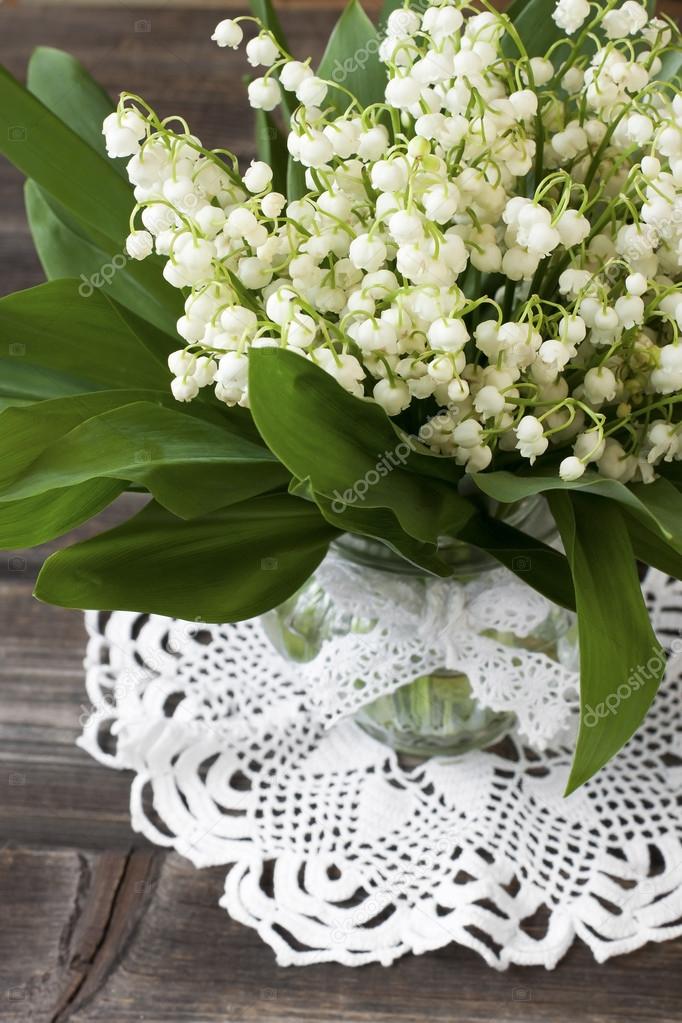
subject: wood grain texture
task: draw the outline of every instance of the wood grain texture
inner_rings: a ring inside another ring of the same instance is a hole
[[[472,952],[453,946],[422,958],[407,957],[389,969],[373,966],[351,971],[334,965],[282,970],[254,932],[231,921],[217,905],[225,873],[222,868],[198,871],[178,856],[154,849],[131,831],[128,810],[129,776],[100,767],[74,746],[82,715],[88,713],[81,668],[85,639],[81,615],[37,604],[30,594],[39,563],[55,544],[37,550],[0,553],[0,1019],[5,1023],[285,1023],[395,1023],[501,1021],[525,1023],[650,1023],[679,1022],[682,999],[682,942],[670,942],[597,966],[583,946],[575,947],[555,971],[515,968],[501,974],[488,969]],[[112,8],[0,8],[0,57],[21,78],[34,45],[52,45],[71,50],[114,94],[126,87],[143,93],[164,115],[181,110],[208,144],[228,143],[241,158],[252,156],[251,119],[243,99],[241,62],[206,43],[216,19],[216,11],[143,8],[122,3]],[[42,280],[25,224],[19,177],[4,163],[0,165],[0,292],[9,292]],[[283,19],[298,55],[319,54],[335,13],[316,9],[286,11]],[[83,537],[130,514],[138,499],[127,497],[78,534]],[[135,30],[139,21],[149,21],[149,31]],[[667,3],[668,12],[680,12],[680,3]]]

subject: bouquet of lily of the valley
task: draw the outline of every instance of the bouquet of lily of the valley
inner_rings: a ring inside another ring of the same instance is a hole
[[[124,93],[114,111],[99,87],[64,53],[39,49],[30,62],[27,91],[4,72],[0,81],[0,148],[28,177],[25,205],[48,284],[1,299],[0,545],[17,548],[55,538],[97,513],[126,489],[146,490],[153,498],[130,522],[52,555],[41,571],[36,595],[59,606],[140,610],[210,621],[236,621],[268,610],[298,591],[340,532],[372,537],[436,577],[451,572],[442,546],[453,539],[486,551],[558,604],[578,610],[583,707],[597,703],[659,652],[639,589],[636,558],[682,579],[682,113],[680,32],[635,0],[518,0],[502,15],[483,0],[412,5],[388,0],[376,28],[353,0],[339,20],[318,69],[292,55],[268,0],[253,0],[254,15],[220,21],[213,37],[218,46],[246,50],[260,157],[242,170],[228,149],[207,150],[180,116],[156,114],[140,96]],[[579,734],[571,787],[593,774],[634,732],[654,695],[657,678],[633,692],[620,711]],[[563,554],[507,522],[504,509],[534,495],[545,495],[563,543]]]

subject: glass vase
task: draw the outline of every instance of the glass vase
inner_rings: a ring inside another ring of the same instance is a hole
[[[421,639],[425,648],[430,646],[429,590],[436,578],[405,560],[382,543],[346,533],[333,543],[330,555],[337,565],[351,569],[352,593],[347,584],[341,598],[336,585],[331,584],[328,571],[318,571],[294,596],[261,617],[265,632],[280,654],[294,663],[310,664],[323,652],[325,645],[344,639],[361,647],[369,637],[387,635],[386,623],[404,614],[406,602],[411,609],[406,628]],[[422,659],[417,652],[414,656],[415,676],[363,704],[354,714],[356,722],[373,737],[410,757],[454,756],[495,744],[515,726],[514,710],[499,711],[485,705],[475,696],[467,671],[455,664],[433,666],[421,672]],[[517,652],[520,660],[525,651],[542,654],[572,670],[577,670],[577,633],[574,614],[547,602],[545,615],[528,630],[513,631],[482,624],[477,633]],[[451,576],[439,586],[452,589],[452,606],[460,606],[461,595],[473,592],[493,609],[510,574],[486,554],[464,543],[450,540],[439,551],[451,569]],[[552,523],[542,499],[533,499],[512,509],[506,520],[546,542],[552,539]],[[371,690],[358,658],[358,676],[352,682],[357,695]],[[444,623],[450,641],[456,641],[463,623],[456,615]],[[372,598],[369,608],[365,596],[371,590]]]

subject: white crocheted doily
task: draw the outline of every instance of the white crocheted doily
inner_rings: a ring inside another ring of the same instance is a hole
[[[569,799],[561,798],[571,760],[568,747],[531,751],[517,735],[505,740],[503,752],[476,752],[457,759],[433,759],[410,769],[347,717],[330,727],[297,668],[277,657],[256,621],[230,626],[197,625],[133,613],[88,614],[87,688],[90,700],[80,744],[105,765],[135,771],[131,797],[132,826],[158,845],[174,848],[198,866],[229,865],[222,904],[233,918],[257,929],[283,965],[334,961],[348,965],[391,962],[406,952],[423,953],[454,941],[478,951],[489,964],[502,969],[511,963],[555,965],[578,935],[600,960],[682,934],[682,725],[679,651],[682,620],[682,585],[652,571],[644,587],[655,627],[666,648],[673,650],[666,679],[645,724],[618,757]]]

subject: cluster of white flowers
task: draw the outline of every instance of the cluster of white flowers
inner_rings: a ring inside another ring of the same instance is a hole
[[[531,463],[553,449],[559,452],[561,478],[577,480],[589,464],[614,479],[650,481],[659,462],[682,457],[682,424],[677,409],[682,397],[682,99],[673,85],[655,82],[665,51],[680,46],[677,31],[637,2],[590,4],[585,0],[558,0],[553,19],[566,35],[542,57],[529,58],[508,18],[491,10],[464,18],[465,2],[438,1],[421,13],[408,7],[390,14],[378,53],[388,72],[384,100],[364,109],[341,85],[320,79],[307,62],[295,61],[264,28],[245,45],[250,66],[264,70],[247,88],[253,108],[274,111],[286,93],[296,100],[288,135],[289,154],[305,168],[306,195],[290,200],[273,189],[271,167],[257,160],[241,175],[231,153],[206,150],[178,117],[162,121],[138,98],[125,94],[103,127],[110,156],[126,157],[137,200],[127,252],[138,260],[154,252],[166,257],[165,278],[188,294],[177,331],[187,344],[170,358],[173,395],[185,402],[209,385],[224,403],[248,405],[248,352],[251,347],[282,346],[316,362],[352,394],[372,398],[392,417],[410,409],[410,423],[421,422],[423,442],[474,472],[485,470],[499,452],[514,452]],[[237,48],[252,17],[221,21],[212,37],[221,46]]]

